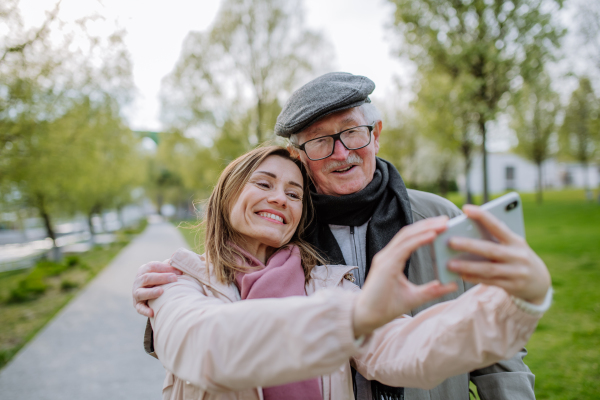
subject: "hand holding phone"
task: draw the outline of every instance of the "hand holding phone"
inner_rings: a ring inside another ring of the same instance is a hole
[[[452,280],[460,276],[465,282],[480,283],[501,287],[514,296],[533,303],[542,303],[550,286],[550,275],[544,263],[528,245],[524,238],[524,228],[521,204],[518,194],[510,193],[480,207],[467,205],[463,209],[466,214],[449,221],[447,230],[435,239],[433,246],[436,268],[441,282]]]
[[[459,278],[457,274],[452,272],[447,269],[448,262],[452,259],[458,259],[476,261],[481,261],[487,259],[478,255],[454,250],[449,245],[449,239],[453,237],[461,237],[473,239],[487,240],[497,242],[497,240],[485,227],[469,218],[463,214],[448,221],[447,230],[438,236],[432,245],[434,258],[438,279],[441,283],[447,283],[455,280]],[[522,209],[520,196],[516,192],[512,192],[485,204],[480,208],[487,211],[505,223],[511,231],[524,238],[525,234]]]

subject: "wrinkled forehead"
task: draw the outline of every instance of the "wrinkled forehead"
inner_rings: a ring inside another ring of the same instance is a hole
[[[345,129],[360,125],[366,124],[366,122],[362,112],[359,107],[355,107],[348,110],[344,110],[327,116],[317,121],[302,131],[296,134],[298,143],[302,143],[305,141],[316,137],[334,134]]]

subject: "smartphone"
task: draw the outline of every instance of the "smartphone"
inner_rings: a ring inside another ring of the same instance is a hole
[[[438,280],[444,284],[459,279],[459,275],[452,272],[447,269],[447,262],[452,259],[475,260],[485,260],[483,257],[464,252],[455,251],[448,246],[448,242],[451,237],[461,237],[497,241],[484,227],[468,218],[464,215],[460,215],[448,221],[447,229],[435,239],[431,247]],[[485,204],[481,208],[489,212],[502,221],[515,233],[524,238],[525,233],[521,199],[517,192],[511,192]]]

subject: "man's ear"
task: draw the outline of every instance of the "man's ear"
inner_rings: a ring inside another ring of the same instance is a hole
[[[300,154],[297,148],[295,147],[290,143],[287,144],[287,149],[290,153],[290,154],[293,158],[300,159]]]
[[[373,129],[373,135],[375,154],[378,154],[379,148],[379,137],[382,130],[382,121],[378,121],[375,125]]]

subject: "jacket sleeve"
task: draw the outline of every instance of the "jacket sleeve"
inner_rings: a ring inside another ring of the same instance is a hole
[[[357,294],[344,291],[336,288],[323,290],[310,297],[290,297],[282,299],[269,299],[249,300],[230,303],[205,295],[203,287],[194,279],[184,275],[179,277],[177,282],[164,286],[165,294],[149,303],[155,314],[151,321],[154,331],[154,344],[155,352],[165,368],[181,379],[188,381],[206,391],[215,393],[240,390],[257,387],[273,386],[329,374],[347,362],[350,357],[358,351],[354,338],[352,326],[352,311]]]
[[[470,380],[476,385],[480,400],[535,400],[534,386],[535,380],[535,376],[524,362],[524,358],[527,354],[527,350],[523,347],[519,352],[511,358],[500,361],[490,366],[475,370],[470,373]],[[465,282],[465,290],[471,289],[474,285]]]
[[[523,358],[527,355],[527,351],[524,347],[516,355],[509,359],[500,361],[493,365],[470,372],[470,380],[476,385],[480,400],[535,400],[534,386],[535,380],[535,376],[523,361]]]
[[[423,311],[413,318],[408,316],[394,321],[375,331],[365,347],[353,360],[356,369],[369,380],[377,380],[387,385],[430,389],[452,376],[466,373],[475,369],[485,367],[514,355],[523,347],[533,332],[540,317],[525,313],[518,308],[504,290],[494,287],[479,285],[454,300],[438,304]]]

